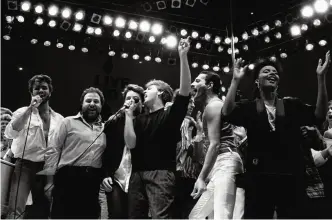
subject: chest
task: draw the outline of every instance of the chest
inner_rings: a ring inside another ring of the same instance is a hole
[[[49,114],[42,114],[44,115],[40,115],[41,120],[43,124],[43,129],[45,136],[46,137],[47,137],[50,127],[50,122],[51,118]]]

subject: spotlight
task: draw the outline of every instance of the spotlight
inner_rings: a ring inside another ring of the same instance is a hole
[[[282,36],[280,32],[276,32],[278,33],[275,33],[275,38],[277,39],[281,39]]]
[[[218,36],[216,36],[214,40],[215,45],[216,44],[220,44],[221,42],[221,38]]]
[[[287,58],[287,54],[284,52],[280,54],[280,57],[284,59]]]
[[[187,35],[187,31],[184,29],[183,28],[180,32],[181,36],[185,37]]]
[[[54,20],[50,20],[48,24],[51,28],[54,28],[56,25],[56,21]]]
[[[131,57],[135,60],[138,60],[139,59],[139,55],[137,54],[135,54]]]
[[[171,7],[174,8],[180,8],[181,6],[181,0],[172,0]]]
[[[45,22],[44,21],[43,19],[39,17],[40,18],[37,18],[35,23],[40,26],[41,25]]]
[[[209,0],[200,0],[200,2],[206,6],[209,2]]]
[[[49,16],[53,16],[52,17],[57,15],[59,11],[58,7],[56,5],[52,5],[48,8],[48,12]]]
[[[97,29],[96,27],[94,31],[95,35],[101,35],[102,34],[102,30],[99,26]]]
[[[114,30],[113,32],[113,36],[118,37],[120,35],[120,31],[118,30]]]
[[[227,66],[223,68],[223,71],[226,73],[228,73],[230,70],[231,69]]]
[[[144,2],[146,3],[142,4],[143,9],[147,12],[151,11],[152,9],[152,7],[150,3],[148,2]]]
[[[109,15],[105,15],[103,18],[103,24],[109,26],[111,25],[113,20],[112,19]]]
[[[248,68],[251,70],[253,70],[255,66],[254,64],[249,64]]]
[[[270,61],[275,62],[276,62],[276,57],[275,56],[271,56],[270,59]]]
[[[62,29],[66,31],[70,28],[71,25],[72,24],[67,21],[63,21],[60,27]]]
[[[165,0],[161,0],[163,1],[157,1],[156,3],[158,10],[161,10],[166,9],[166,4]]]
[[[166,43],[167,47],[172,48],[176,47],[177,45],[178,40],[177,39],[174,35],[171,35],[166,38]]]
[[[24,69],[21,67],[19,67],[18,70],[21,71]]]
[[[4,29],[7,29],[5,31],[5,35],[3,37],[4,40],[10,40],[11,38],[10,34],[11,32],[12,27],[10,26],[8,26]]]
[[[316,0],[314,4],[314,7],[317,13],[325,13],[327,11],[329,6],[326,0]]]
[[[313,8],[310,6],[304,6],[301,11],[302,17],[307,18],[309,18],[313,16],[314,12]]]
[[[257,28],[256,28],[251,31],[254,36],[258,36],[259,34],[259,32]]]
[[[325,46],[327,43],[327,41],[325,40],[320,40],[319,43],[320,46]]]
[[[83,26],[82,24],[76,23],[75,22],[73,29],[73,31],[78,32],[80,32],[82,30]]]
[[[242,34],[242,39],[244,40],[248,40],[249,37],[247,32],[246,32]]]
[[[152,33],[152,34],[156,35],[160,35],[162,33],[163,29],[162,25],[158,23],[154,23],[156,24],[153,24],[151,29]]]
[[[219,63],[212,68],[214,72],[215,71],[216,72],[220,71],[220,68]]]
[[[145,34],[144,34],[140,32],[139,32],[136,37],[136,40],[140,42],[143,42],[145,38]]]
[[[314,26],[320,26],[321,25],[321,21],[319,19],[315,19],[313,22]]]
[[[30,11],[31,5],[31,3],[27,1],[25,1],[21,3],[21,10],[26,12]]]
[[[270,29],[269,25],[266,24],[262,27],[265,32],[268,32]]]
[[[90,22],[95,24],[99,24],[101,20],[101,15],[94,13],[93,12],[92,18],[91,16]]]
[[[128,39],[130,39],[132,37],[132,33],[129,31],[128,30],[125,34],[125,38]]]
[[[201,49],[201,45],[202,47],[201,43],[198,42],[195,47],[197,49]]]
[[[151,42],[152,43],[156,41],[154,40],[156,40],[154,36],[150,36],[149,38],[149,42]]]
[[[306,50],[309,51],[313,50],[314,46],[313,44],[309,43],[307,43],[306,46]]]
[[[7,0],[7,4],[8,10],[18,10],[17,0]]]
[[[198,67],[198,63],[197,62],[193,62],[192,65],[193,68],[197,68]]]
[[[196,0],[187,0],[185,4],[188,6],[193,7],[194,7],[194,6],[196,2]]]
[[[147,21],[145,20],[141,22],[140,23],[139,27],[140,31],[145,32],[149,32],[150,30],[151,24]]]
[[[266,36],[264,39],[265,43],[270,43],[270,37]]]
[[[166,44],[167,40],[165,37],[162,37],[160,43],[162,44]]]
[[[67,7],[63,9],[62,12],[62,16],[65,20],[66,19],[70,18],[72,12],[70,8]]]
[[[90,26],[88,26],[86,30],[86,33],[92,35],[94,32],[94,28]]]
[[[33,39],[32,38],[30,42],[32,43],[30,44],[34,44],[38,43],[38,40],[34,38]]]
[[[304,24],[301,25],[301,30],[303,31],[307,31],[308,29],[308,25]]]
[[[82,20],[83,20],[85,14],[83,10],[80,10],[76,12],[75,17],[75,18],[77,21]]]
[[[72,51],[75,50],[75,46],[74,42],[70,42],[68,48],[68,49]]]
[[[35,13],[37,14],[41,14],[43,11],[43,7],[40,3],[39,5],[36,5],[35,8]]]
[[[232,54],[232,49],[231,48],[227,48],[229,49],[227,50],[228,54]]]
[[[249,47],[248,49],[248,45],[243,45],[243,50],[248,51]]]
[[[88,47],[90,44],[90,37],[88,37],[84,39],[83,45],[81,49],[81,50],[83,53],[87,53],[89,51],[89,47]]]
[[[239,49],[237,48],[235,48],[235,54],[239,54]]]
[[[11,23],[13,23],[14,19],[14,17],[12,16],[6,16],[6,22],[10,24]]]
[[[115,23],[116,27],[120,28],[124,28],[125,24],[126,21],[124,21],[126,20],[121,17],[118,17],[115,21]]]
[[[282,22],[280,20],[276,20],[275,23],[276,28],[277,27],[281,27],[282,26]]]
[[[226,90],[226,89],[223,85],[221,88],[222,93],[223,92],[227,91]]]
[[[225,49],[221,46],[218,47],[218,52],[221,52]]]
[[[129,22],[129,29],[133,30],[137,30],[138,26],[137,22],[132,20]]]
[[[81,50],[83,53],[87,53],[88,52],[88,48],[84,46],[81,48]]]
[[[115,56],[115,54],[116,54],[114,50],[109,50],[108,55],[111,56]]]
[[[155,58],[155,62],[160,63],[162,61],[160,57],[158,56],[156,57]]]
[[[230,44],[231,43],[231,39],[228,37],[227,38],[226,37],[224,41],[226,44]]]
[[[208,64],[206,63],[202,65],[202,67],[204,70],[208,70],[210,68]]]
[[[204,38],[206,41],[210,41],[211,39],[211,34],[206,33],[204,37]]]
[[[197,31],[193,31],[192,34],[192,38],[196,39],[199,35]]]
[[[291,25],[290,32],[291,30],[291,34],[294,38],[294,36],[298,36],[301,35],[301,30],[299,26],[297,25],[293,25],[292,27]]]
[[[144,59],[144,60],[149,61],[151,61],[151,54],[150,56],[149,54],[145,56]]]
[[[44,42],[44,46],[48,46],[47,47],[51,45],[51,42],[47,40],[47,41]]]
[[[63,44],[63,43],[61,39],[58,39],[57,42],[56,47],[60,49],[61,47],[62,49],[64,45]]]

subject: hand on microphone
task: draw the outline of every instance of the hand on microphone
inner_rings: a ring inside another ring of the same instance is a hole
[[[38,95],[34,96],[32,96],[30,106],[31,107],[37,108],[41,103],[42,102],[42,98]]]
[[[137,105],[138,104],[134,101],[130,99],[131,100],[126,100],[123,106],[124,109],[127,116],[133,117],[134,115],[134,110],[136,109]]]

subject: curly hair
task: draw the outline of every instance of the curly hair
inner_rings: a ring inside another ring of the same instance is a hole
[[[150,81],[144,86],[147,87],[154,85],[156,86],[158,90],[162,92],[161,99],[164,105],[168,102],[171,102],[173,97],[173,90],[170,85],[165,82],[161,80],[156,80],[154,79]]]
[[[45,82],[49,85],[48,86],[51,94],[53,92],[53,88],[52,81],[51,77],[50,77],[46,75],[40,74],[41,75],[36,75],[31,78],[28,82],[28,88],[30,93],[32,93],[34,84],[37,82],[42,83],[40,82]]]
[[[80,98],[80,103],[83,103],[84,98],[86,94],[91,93],[97,93],[99,95],[101,102],[102,106],[103,104],[104,106],[105,100],[104,96],[101,90],[97,88],[93,87],[92,87],[85,89],[82,94]]]
[[[256,61],[254,65],[255,65],[254,69],[251,71],[253,71],[254,79],[255,81],[258,78],[259,74],[259,73],[263,67],[268,66],[272,66],[277,70],[277,74],[280,76],[283,72],[282,66],[281,65],[279,61],[271,61],[270,59],[266,58],[261,58]]]
[[[211,81],[213,84],[212,92],[215,94],[219,95],[221,88],[221,82],[220,77],[217,73],[210,71],[204,71],[200,72],[200,74],[204,74],[206,75],[205,80],[206,83],[204,84],[208,85]]]
[[[135,84],[128,84],[124,89],[122,93],[123,97],[124,98],[125,98],[128,92],[130,91],[137,92],[135,93],[139,94],[140,97],[142,102],[144,102],[144,89],[142,87]]]

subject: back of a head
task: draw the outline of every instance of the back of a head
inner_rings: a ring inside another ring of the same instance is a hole
[[[155,79],[150,81],[144,86],[147,87],[154,85],[158,88],[158,90],[162,92],[161,99],[164,105],[168,102],[171,102],[173,98],[173,90],[170,85],[165,82],[161,80],[155,80]]]
[[[38,74],[40,75],[36,75],[31,78],[28,82],[28,88],[30,93],[32,93],[34,84],[37,82],[42,83],[42,82],[46,82],[48,85],[50,92],[51,94],[53,90],[52,80],[51,77],[47,76],[48,75]]]
[[[202,74],[206,75],[206,76],[205,80],[206,84],[207,85],[212,82],[213,84],[212,92],[215,94],[219,95],[221,87],[221,82],[220,77],[217,73],[210,71],[203,71],[199,73]]]

